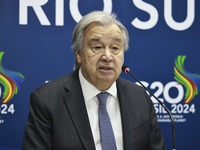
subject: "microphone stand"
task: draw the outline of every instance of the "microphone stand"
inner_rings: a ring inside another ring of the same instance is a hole
[[[175,150],[175,127],[173,118],[170,112],[167,108],[155,95],[142,84],[135,76],[131,73],[129,68],[126,68],[122,70],[126,73],[129,73],[134,79],[140,83],[143,87],[144,88],[159,102],[164,108],[166,110],[170,117],[172,125],[172,150]]]

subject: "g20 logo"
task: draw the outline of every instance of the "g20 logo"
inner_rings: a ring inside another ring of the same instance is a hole
[[[20,85],[24,80],[25,79],[23,75],[20,73],[15,71],[11,71],[5,68],[2,63],[2,59],[4,52],[0,52],[0,93],[1,103],[5,103],[0,106],[0,114],[6,114],[10,112],[12,115],[15,111],[14,108],[14,104],[7,105],[6,103],[7,103],[12,99],[15,94],[17,94],[20,89]]]
[[[148,82],[142,81],[142,82],[146,87],[152,89],[150,90],[154,90],[157,89],[154,95],[159,98],[160,101],[164,102],[164,100],[170,104],[172,104],[171,107],[171,113],[176,114],[182,114],[180,113],[186,114],[191,113],[195,113],[195,104],[189,104],[192,100],[198,93],[199,90],[200,92],[200,75],[189,72],[184,66],[184,63],[186,56],[183,56],[179,55],[175,61],[174,72],[174,79],[177,81],[173,81],[169,82],[164,86],[161,82],[157,81],[153,82],[150,86]],[[157,99],[156,101],[154,97],[150,97],[153,102],[155,107],[156,113],[166,113],[166,111],[159,105],[158,104]],[[170,96],[170,90],[174,87],[177,91],[177,95],[174,97]],[[183,103],[179,103],[183,100],[184,99]],[[161,98],[161,95],[163,95],[163,98]],[[184,90],[184,86],[185,88],[185,93]]]
[[[180,102],[183,98],[184,94],[184,90],[182,85],[175,81],[172,81],[168,83],[164,86],[161,82],[157,81],[153,82],[149,87],[149,83],[145,81],[141,81],[146,87],[151,89],[152,90],[158,89],[154,92],[154,95],[162,102],[164,102],[164,100],[171,104],[175,104]],[[170,96],[169,92],[171,88],[176,88],[178,92],[177,96],[174,98]],[[151,97],[151,101],[152,99],[153,103],[158,103],[156,99],[152,96]],[[160,98],[160,97],[163,93],[163,98]],[[136,84],[138,84],[137,82]]]
[[[179,114],[183,113],[186,114],[191,113],[195,113],[195,104],[191,104],[191,105],[187,103],[183,104],[184,103],[179,103],[183,100],[184,96],[184,87],[179,83],[175,81],[168,82],[165,86],[164,86],[162,82],[158,81],[156,81],[152,83],[149,85],[149,83],[145,81],[142,81],[142,82],[145,86],[151,90],[156,90],[154,93],[154,94],[158,99],[164,103],[165,101],[170,104],[171,104],[171,108],[169,108],[172,114]],[[160,113],[167,114],[167,113],[164,109],[157,101],[152,95],[151,97],[150,97],[154,104],[155,109],[156,113]],[[172,90],[172,89],[177,91],[175,97],[172,97],[170,94],[170,90]],[[164,95],[163,96],[163,97],[160,96]],[[136,84],[138,84],[137,82]]]

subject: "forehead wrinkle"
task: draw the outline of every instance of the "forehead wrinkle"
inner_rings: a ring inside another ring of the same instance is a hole
[[[89,46],[92,42],[100,42],[102,38],[98,38],[100,37],[96,38],[93,38],[88,41]],[[120,42],[122,42],[122,39],[119,37],[114,37],[110,39],[113,41]]]

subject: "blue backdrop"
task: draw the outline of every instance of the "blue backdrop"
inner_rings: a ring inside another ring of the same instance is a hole
[[[131,72],[149,88],[169,109],[174,117],[176,132],[176,149],[183,150],[197,150],[200,137],[200,121],[198,116],[200,108],[200,80],[200,49],[200,1],[196,0],[112,0],[26,0],[0,0],[0,103],[0,149],[6,149],[13,150],[22,148],[23,134],[29,110],[28,106],[30,93],[34,89],[48,81],[59,77],[71,72],[73,69],[73,64],[75,57],[71,47],[72,44],[71,39],[73,29],[77,22],[84,15],[95,10],[103,10],[107,12],[115,12],[120,20],[128,30],[130,35],[130,48],[125,54],[125,64],[131,68]],[[171,124],[168,116],[158,103],[154,102],[158,118],[159,124],[163,132],[167,149],[172,149],[172,137]],[[122,73],[121,76],[135,82],[128,74]]]

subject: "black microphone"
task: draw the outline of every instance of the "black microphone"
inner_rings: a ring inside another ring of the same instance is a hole
[[[124,73],[129,73],[135,80],[139,82],[140,86],[141,84],[144,89],[145,87],[145,90],[147,90],[164,108],[166,110],[170,117],[172,125],[172,150],[175,150],[175,127],[173,118],[170,112],[167,108],[155,95],[142,84],[130,71],[131,70],[127,67],[129,66],[123,65],[122,67],[122,71],[126,72]]]

